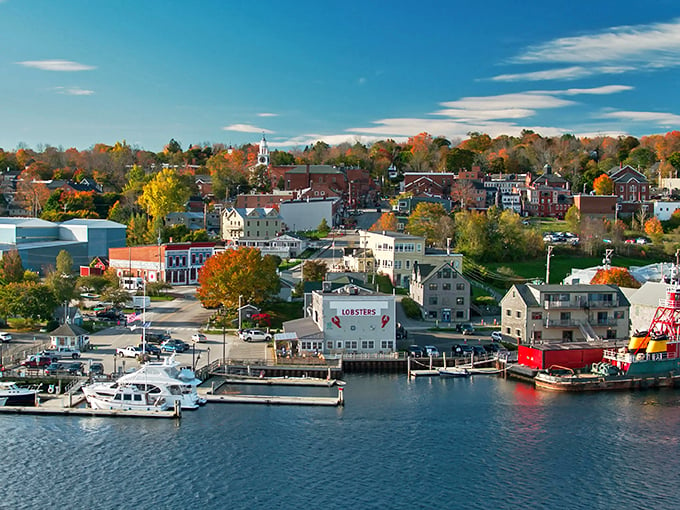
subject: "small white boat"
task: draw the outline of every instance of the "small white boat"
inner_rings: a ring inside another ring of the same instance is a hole
[[[29,388],[20,387],[14,382],[0,382],[0,399],[6,399],[3,405],[12,406],[34,406],[36,401],[38,390]]]
[[[462,377],[469,377],[471,374],[469,370],[465,368],[461,367],[449,367],[447,368],[442,368],[438,369],[440,377],[454,378],[455,377],[459,378]]]
[[[96,383],[82,387],[83,392],[92,409],[123,410],[164,411],[170,408],[168,404],[163,398],[151,395],[149,391],[141,390],[133,386],[118,386],[107,383]]]

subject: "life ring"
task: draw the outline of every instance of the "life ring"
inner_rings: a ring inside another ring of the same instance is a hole
[[[55,393],[55,386],[53,385],[49,385],[48,390],[47,390],[49,394],[51,394]]]

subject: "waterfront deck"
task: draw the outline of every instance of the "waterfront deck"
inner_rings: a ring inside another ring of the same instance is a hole
[[[280,405],[317,406],[333,406],[335,407],[344,405],[344,399],[341,391],[337,397],[317,397],[295,396],[254,395],[206,395],[206,399],[208,403],[229,403],[252,404]]]

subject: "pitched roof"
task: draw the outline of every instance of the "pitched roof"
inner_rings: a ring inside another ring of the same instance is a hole
[[[62,324],[57,328],[49,333],[52,338],[57,336],[64,337],[70,337],[85,336],[89,335],[89,332],[82,328],[76,325],[70,324]]]

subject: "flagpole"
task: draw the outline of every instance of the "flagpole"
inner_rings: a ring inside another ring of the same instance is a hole
[[[142,322],[143,329],[142,340],[143,340],[142,345],[142,355],[144,356],[146,353],[146,328],[145,313],[146,305],[145,307],[146,299],[145,301],[146,295],[146,277],[144,277],[143,282],[143,306],[142,313],[143,311]]]

